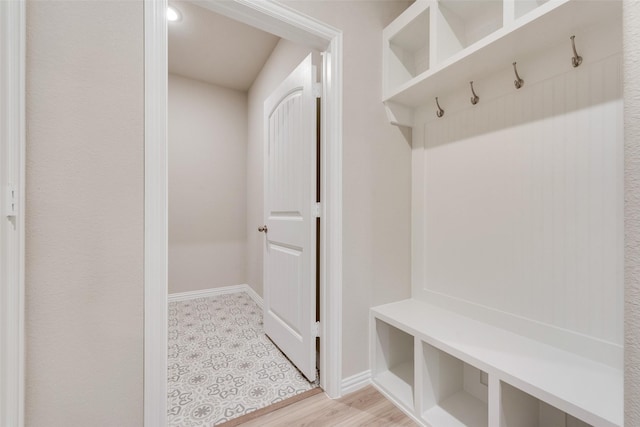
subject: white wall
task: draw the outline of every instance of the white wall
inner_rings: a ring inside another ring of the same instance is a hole
[[[623,321],[623,110],[621,68],[621,35],[618,22],[599,27],[576,33],[583,48],[584,63],[574,70],[566,53],[567,40],[558,40],[555,46],[548,46],[542,54],[518,59],[518,68],[525,76],[525,86],[517,91],[513,85],[513,70],[507,65],[492,76],[473,80],[481,102],[473,107],[468,100],[468,82],[460,82],[461,91],[439,98],[447,113],[439,120],[430,105],[421,115],[419,136],[414,140],[414,295],[454,307],[513,329],[619,367],[622,362]]]
[[[184,292],[246,283],[246,220],[247,198],[246,188],[247,162],[247,96],[245,92],[225,88],[170,74],[168,99],[169,191],[169,293]]]
[[[95,426],[142,426],[143,408],[143,110],[143,5],[141,1],[30,1],[27,5],[27,152],[26,177],[26,427]]]
[[[623,5],[624,14],[623,25],[624,53],[625,57],[624,72],[625,85],[624,92],[625,114],[625,243],[625,283],[626,287],[625,300],[625,426],[640,426],[640,225],[640,82],[638,78],[640,71],[640,1],[625,1]]]
[[[368,311],[371,306],[410,297],[410,148],[398,129],[388,124],[381,100],[381,30],[408,6],[406,2],[352,1],[291,1],[287,5],[344,31],[343,167],[343,374],[345,378],[368,369]],[[248,239],[249,282],[261,291],[262,240],[255,230],[262,220],[262,183],[260,179],[262,164],[262,147],[254,142],[253,130],[257,125],[250,120],[249,175],[249,200]],[[276,75],[293,68],[305,55],[307,51],[293,48],[284,42],[277,46],[265,68],[279,68],[268,80],[274,84]],[[252,99],[260,84],[258,79],[250,91],[250,116]],[[285,66],[271,64],[281,57]],[[262,134],[262,125],[256,128]]]

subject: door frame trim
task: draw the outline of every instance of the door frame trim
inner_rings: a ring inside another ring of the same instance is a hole
[[[167,0],[144,0],[144,182],[144,396],[144,425],[148,427],[156,426],[162,427],[167,425],[167,381],[168,299],[168,258],[167,254],[168,242],[167,111],[168,52],[166,11],[168,4]]]
[[[199,0],[194,3],[231,18],[323,52],[324,80],[323,85],[321,159],[322,179],[321,245],[320,282],[321,326],[320,383],[331,399],[341,397],[342,355],[342,102],[343,80],[342,72],[343,56],[341,31],[274,1],[254,0]],[[144,0],[145,118],[145,165],[144,290],[144,424],[148,427],[166,426],[167,396],[167,305],[168,297],[167,262],[168,231],[167,212],[167,27],[165,16],[168,0]]]
[[[26,24],[26,0],[13,1],[0,1],[0,63],[2,67],[0,74],[0,94],[2,105],[0,109],[0,161],[0,211],[2,216],[0,262],[0,326],[0,410],[0,425],[20,427],[24,426],[25,378],[25,223],[25,137],[26,133],[25,116],[25,92]],[[12,202],[17,206],[11,217],[8,211],[10,185],[14,195]]]

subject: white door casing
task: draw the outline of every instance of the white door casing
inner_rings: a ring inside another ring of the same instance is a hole
[[[322,52],[323,58],[322,114],[321,135],[323,149],[321,153],[322,179],[321,191],[322,207],[321,229],[320,292],[323,345],[320,350],[320,384],[330,398],[340,398],[342,383],[342,124],[343,38],[342,31],[301,13],[276,1],[252,0],[193,0],[196,4],[220,14]],[[145,198],[145,283],[144,420],[145,427],[166,427],[167,365],[166,343],[167,339],[167,249],[168,233],[166,217],[167,183],[166,155],[167,151],[166,127],[167,123],[167,31],[166,12],[167,0],[144,0],[145,30]]]
[[[264,102],[265,169],[264,206],[265,211],[264,278],[264,328],[266,333],[309,380],[313,381],[316,377],[316,347],[315,342],[316,296],[316,220],[312,209],[316,201],[316,99],[313,92],[313,72],[312,57],[310,53]]]
[[[0,1],[0,226],[0,426],[24,427],[25,333],[25,169],[26,130],[25,123],[26,112],[25,108],[26,1]]]

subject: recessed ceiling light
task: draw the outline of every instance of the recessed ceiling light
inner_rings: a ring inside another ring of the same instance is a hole
[[[181,19],[181,15],[178,10],[171,6],[170,6],[168,7],[167,8],[167,12],[166,16],[168,21],[173,22],[179,21]]]

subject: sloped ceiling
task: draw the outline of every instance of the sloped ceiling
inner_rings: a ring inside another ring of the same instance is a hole
[[[168,65],[170,73],[237,90],[247,91],[255,79],[278,42],[278,37],[225,17],[185,1],[169,2],[182,16],[180,21],[169,23],[168,36],[168,46],[169,54]]]

